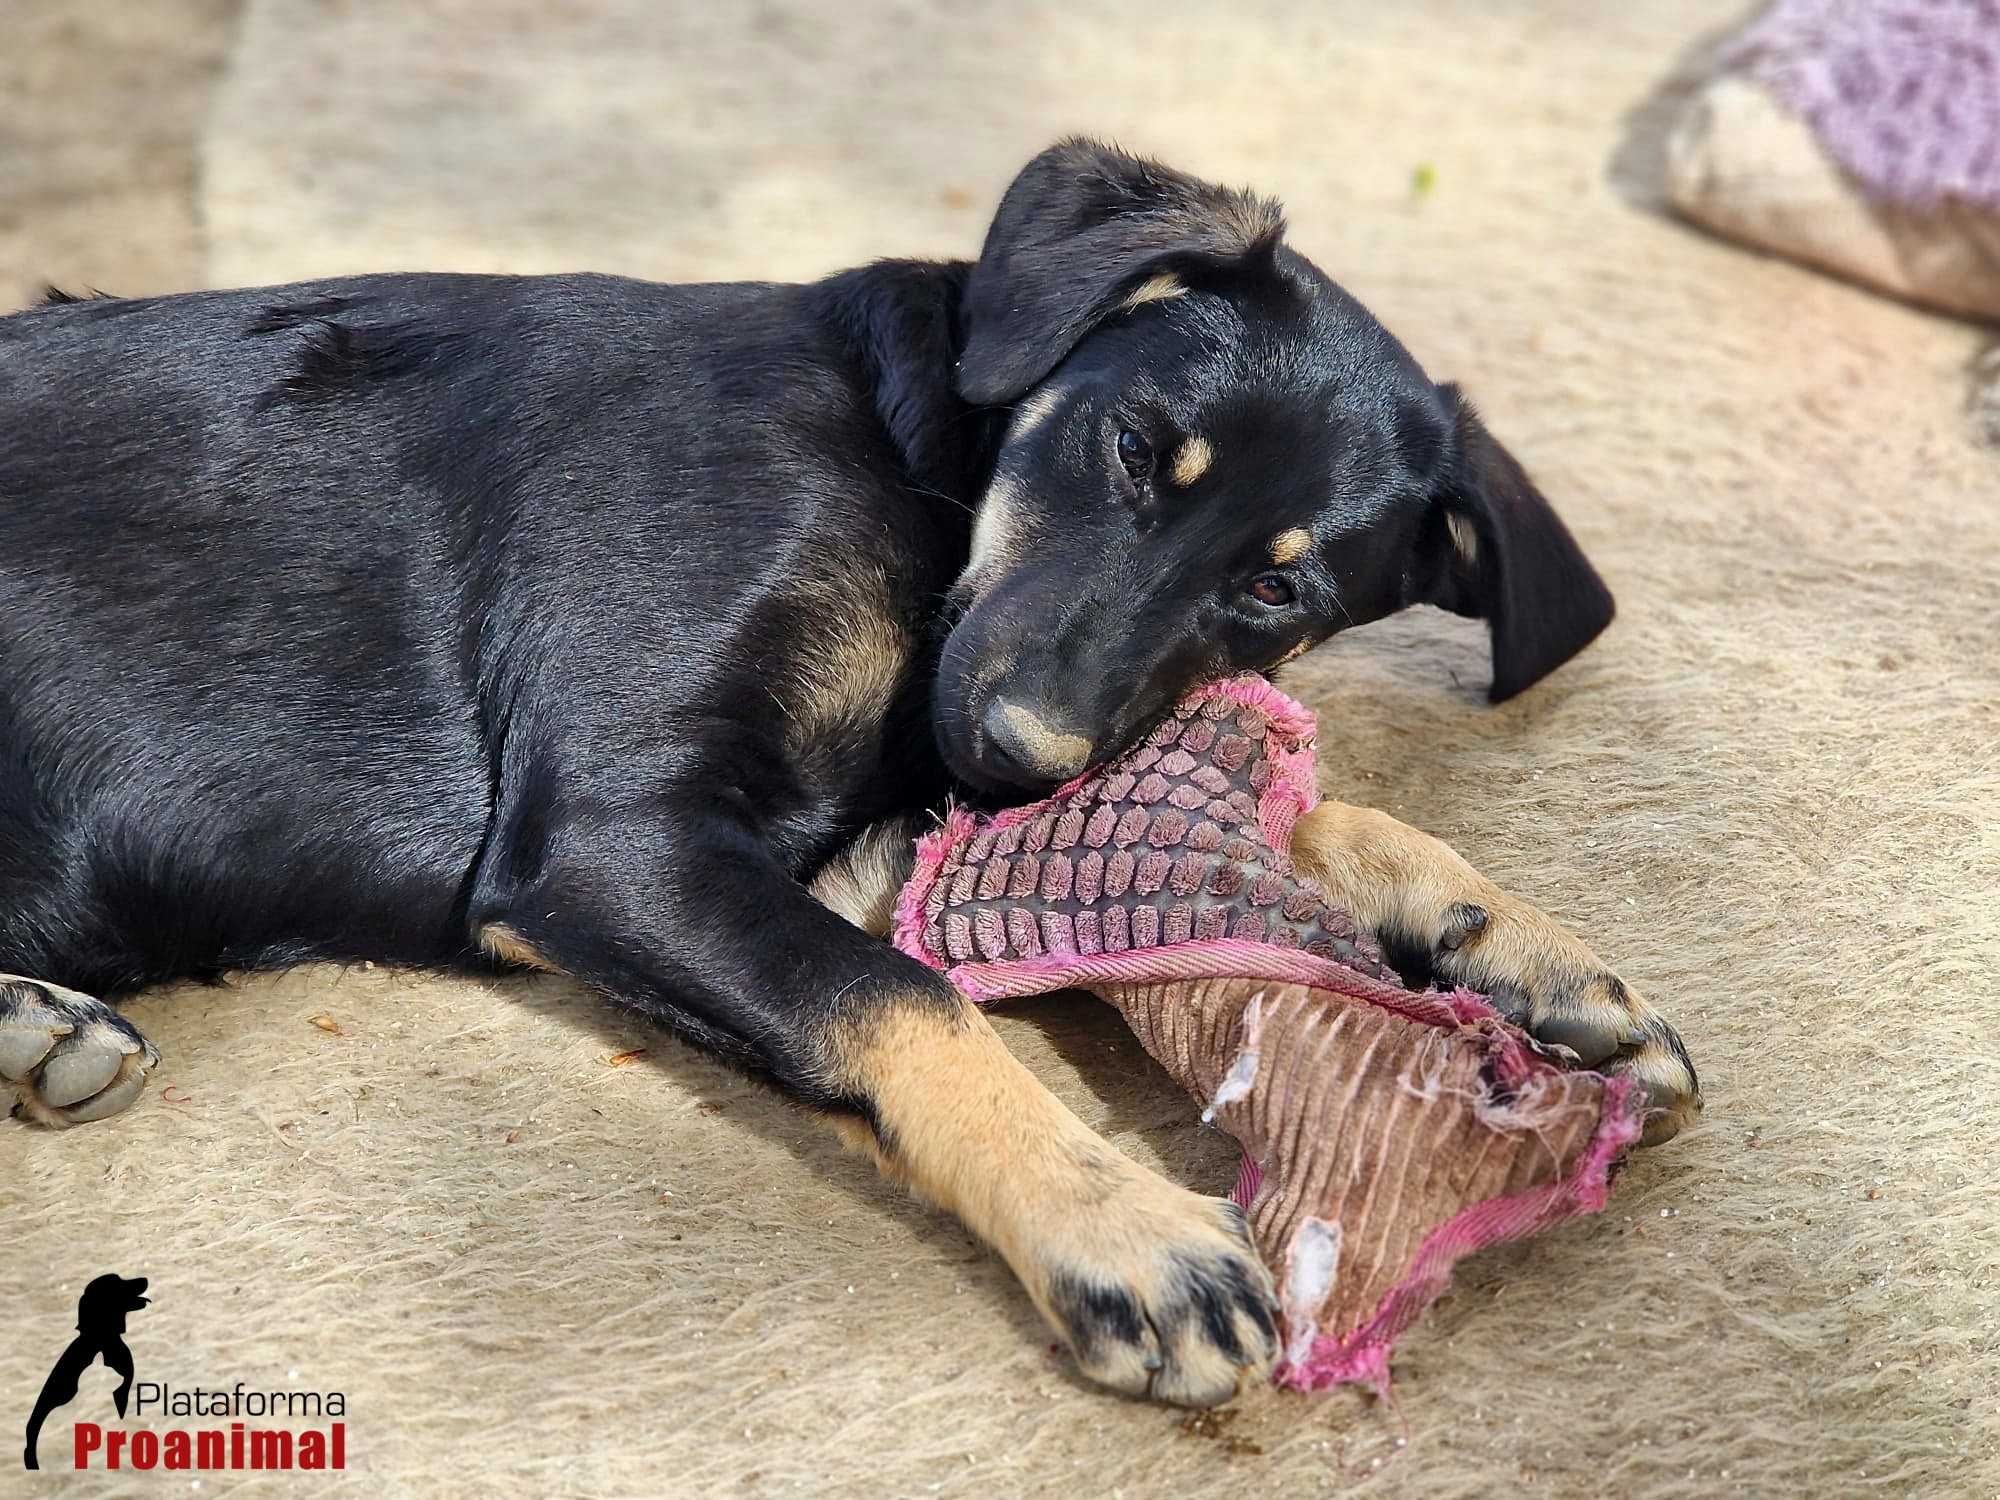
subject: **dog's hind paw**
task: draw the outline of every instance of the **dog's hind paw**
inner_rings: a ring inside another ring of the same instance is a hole
[[[0,1082],[12,1087],[17,1098],[12,1113],[18,1118],[57,1128],[103,1119],[130,1106],[143,1090],[148,1075],[159,1062],[159,1054],[137,1029],[104,1002],[52,983],[0,974]]]

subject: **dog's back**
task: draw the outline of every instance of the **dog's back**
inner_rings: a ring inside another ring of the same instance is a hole
[[[486,789],[478,727],[467,711],[449,589],[412,584],[442,572],[452,539],[379,415],[304,384],[313,325],[303,317],[260,324],[260,293],[51,305],[0,324],[0,758],[30,773],[0,778],[0,849],[38,849],[60,862],[53,870],[0,859],[0,954],[27,973],[59,972],[42,942],[82,918],[98,925],[81,947],[102,954],[108,973],[78,977],[117,989],[191,968],[212,969],[314,933],[334,949],[350,921],[423,948],[442,919],[436,877],[475,849]],[[329,891],[327,873],[354,867],[330,849],[373,840],[383,856],[375,882]],[[330,307],[333,292],[300,287],[285,294],[297,308]],[[141,908],[156,915],[141,931],[120,918]],[[327,349],[318,369],[331,378],[339,352]],[[400,506],[361,503],[400,494]]]
[[[666,288],[599,277],[390,276],[171,298],[65,301],[0,320],[0,763],[26,772],[0,777],[0,970],[64,975],[84,989],[119,992],[165,977],[324,958],[440,963],[467,955],[462,891],[487,833],[508,704],[528,690],[493,677],[536,660],[507,637],[582,628],[604,574],[581,552],[639,480],[628,453],[647,404],[664,398],[634,374],[670,363],[721,309],[739,329],[764,295],[758,288]]]

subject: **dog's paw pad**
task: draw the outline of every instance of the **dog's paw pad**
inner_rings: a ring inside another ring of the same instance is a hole
[[[103,1002],[50,983],[0,975],[0,1081],[14,1088],[16,1116],[57,1128],[99,1120],[124,1110],[137,1099],[160,1056],[132,1025]]]
[[[1099,1254],[1067,1256],[1048,1286],[1047,1307],[1088,1378],[1121,1392],[1185,1406],[1206,1407],[1229,1401],[1247,1382],[1267,1374],[1277,1350],[1277,1309],[1271,1281],[1250,1242],[1243,1215],[1234,1205],[1179,1192],[1154,1206],[1159,1222],[1111,1224]]]

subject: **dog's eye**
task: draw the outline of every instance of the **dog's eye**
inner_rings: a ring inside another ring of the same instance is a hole
[[[1290,583],[1282,575],[1267,572],[1251,581],[1249,593],[1261,604],[1274,608],[1287,606],[1295,600],[1295,593]]]
[[[1133,479],[1143,479],[1151,473],[1154,463],[1154,451],[1151,443],[1141,434],[1131,429],[1123,429],[1117,438],[1117,451],[1119,459]]]

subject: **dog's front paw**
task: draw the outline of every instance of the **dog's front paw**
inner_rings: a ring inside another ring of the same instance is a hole
[[[1445,909],[1435,943],[1431,966],[1438,976],[1486,993],[1503,1016],[1546,1045],[1568,1051],[1584,1066],[1631,1079],[1644,1091],[1647,1111],[1641,1145],[1656,1145],[1674,1137],[1702,1108],[1698,1079],[1689,1055],[1675,1030],[1585,945],[1548,918],[1526,905],[1459,902]]]
[[[1277,1349],[1276,1303],[1271,1281],[1250,1240],[1244,1215],[1234,1204],[1182,1190],[1129,1163],[1118,1170],[1127,1180],[1084,1213],[1044,1227],[1033,1248],[1028,1280],[1042,1311],[1072,1350],[1084,1375],[1115,1390],[1184,1406],[1209,1407],[1228,1401],[1244,1383],[1267,1373]]]
[[[62,1127],[101,1119],[127,1108],[143,1090],[148,1074],[159,1062],[159,1054],[134,1027],[104,1002],[51,983],[0,975],[0,1085],[11,1085],[16,1096],[14,1114],[41,1124]]]
[[[1643,1092],[1646,1110],[1641,1146],[1652,1146],[1670,1140],[1701,1111],[1703,1103],[1695,1068],[1679,1035],[1664,1019],[1635,997],[1643,1040],[1622,1050],[1600,1068],[1607,1074],[1630,1078]]]

